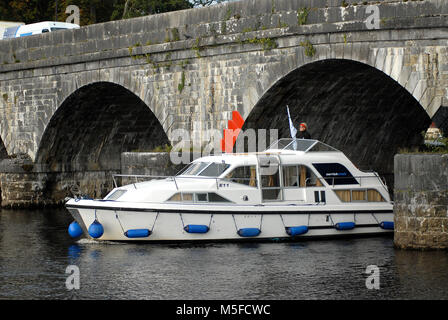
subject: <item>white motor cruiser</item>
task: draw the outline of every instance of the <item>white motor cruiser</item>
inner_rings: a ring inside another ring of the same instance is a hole
[[[342,152],[317,140],[297,139],[280,139],[263,152],[227,154],[203,157],[195,160],[175,176],[158,179],[147,177],[147,181],[116,187],[103,199],[72,198],[65,205],[75,220],[69,227],[69,232],[72,237],[86,236],[100,240],[188,241],[248,240],[296,240],[305,238],[356,235],[370,235],[393,232],[393,206],[387,188],[376,172],[365,172],[358,170]]]

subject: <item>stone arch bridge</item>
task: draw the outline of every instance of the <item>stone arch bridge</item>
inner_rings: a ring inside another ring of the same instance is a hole
[[[244,0],[198,9],[193,9],[87,26],[80,29],[0,41],[0,138],[2,205],[47,203],[71,194],[69,189],[76,185],[88,189],[98,196],[111,186],[107,174],[120,171],[120,153],[126,151],[148,151],[157,146],[176,143],[175,129],[186,129],[197,144],[207,143],[213,130],[224,130],[233,111],[238,110],[245,120],[244,129],[279,129],[279,136],[289,137],[286,109],[288,104],[294,122],[306,121],[313,136],[343,151],[362,168],[375,170],[388,175],[393,171],[393,156],[399,148],[409,148],[422,142],[421,133],[434,121],[440,128],[446,128],[448,100],[448,3],[443,0],[403,1],[299,0]],[[24,196],[11,195],[18,190],[30,191]],[[372,29],[372,17],[377,24]]]

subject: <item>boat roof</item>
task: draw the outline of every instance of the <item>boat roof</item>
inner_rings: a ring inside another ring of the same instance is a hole
[[[326,161],[337,160],[345,162],[347,159],[345,155],[340,151],[318,140],[312,139],[298,139],[285,138],[277,140],[273,143],[265,150],[261,152],[231,153],[225,153],[218,155],[205,156],[192,161],[195,162],[221,162],[229,164],[242,164],[240,163],[252,164],[257,163],[257,158],[264,156],[300,156],[302,159],[306,157],[309,161],[316,160]],[[292,157],[284,162],[286,163],[295,161],[295,157]]]
[[[340,151],[318,140],[312,139],[301,139],[283,138],[278,140],[269,146],[265,151],[265,152],[273,150],[288,150],[292,151],[313,152],[326,152],[331,151],[336,152],[340,152]]]

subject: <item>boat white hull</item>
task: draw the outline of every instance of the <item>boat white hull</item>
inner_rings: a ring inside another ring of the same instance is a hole
[[[272,211],[265,208],[248,208],[245,212],[228,210],[227,212],[191,211],[144,209],[107,208],[103,207],[94,208],[80,205],[81,206],[68,206],[69,211],[82,228],[85,235],[89,237],[89,226],[96,220],[103,226],[103,234],[99,237],[94,237],[100,240],[132,241],[199,241],[242,240],[246,239],[259,240],[295,239],[317,237],[331,237],[336,236],[385,234],[393,232],[393,223],[390,230],[390,224],[393,220],[393,210],[362,210],[350,212],[330,210],[322,207],[298,208],[282,212],[281,210]],[[302,227],[300,234],[291,235],[286,232],[288,227]],[[380,222],[389,222],[389,230],[382,227]],[[349,227],[341,230],[336,227],[344,224]],[[194,233],[198,231],[203,233]]]

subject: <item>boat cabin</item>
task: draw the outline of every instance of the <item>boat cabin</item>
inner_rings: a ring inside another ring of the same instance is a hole
[[[390,198],[386,186],[375,172],[364,172],[355,167],[349,159],[340,151],[317,140],[299,139],[280,139],[263,152],[253,153],[236,153],[205,157],[195,160],[174,177],[177,191],[165,201],[172,202],[230,202],[244,204],[253,204],[271,202],[281,202],[285,204],[311,203],[316,204],[334,203],[332,204],[355,202],[360,203],[377,202],[389,202]]]

